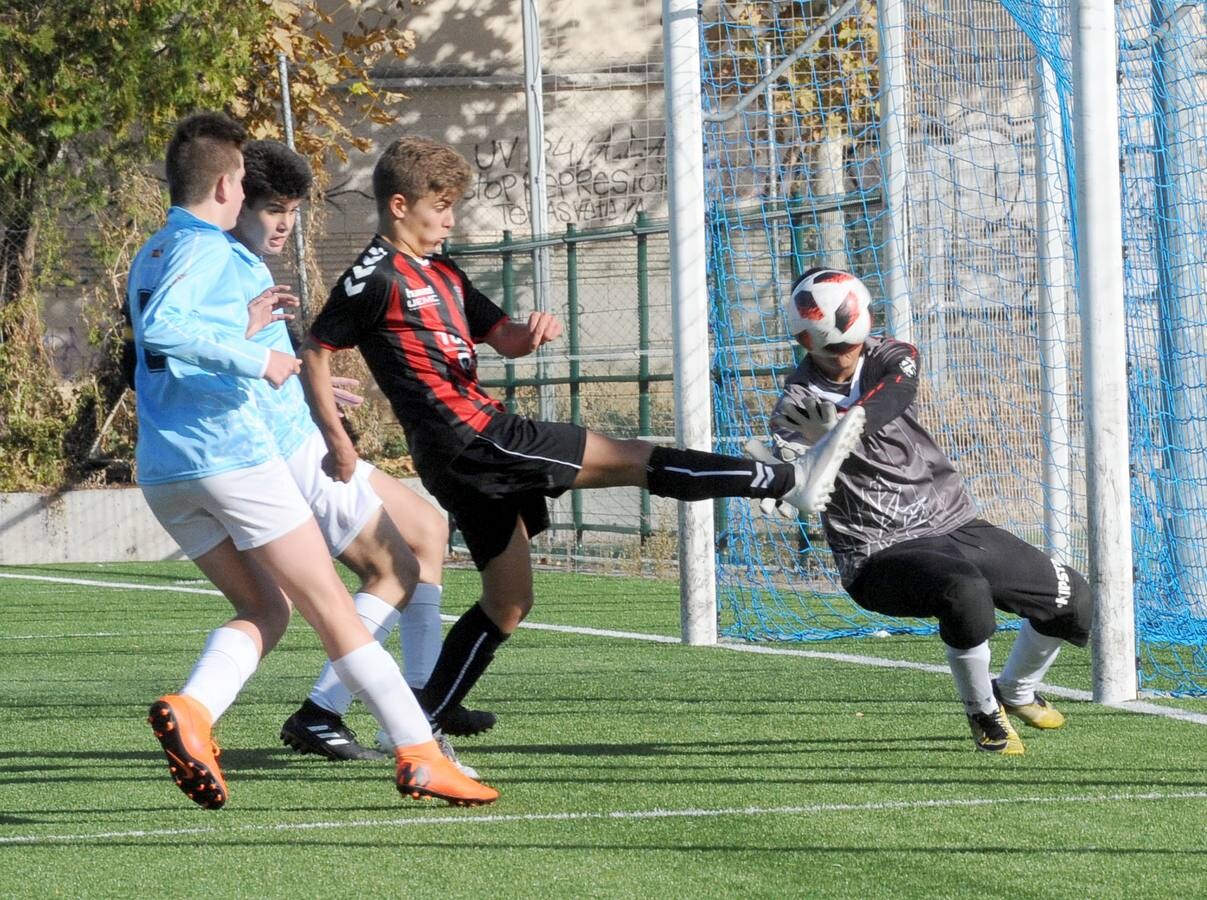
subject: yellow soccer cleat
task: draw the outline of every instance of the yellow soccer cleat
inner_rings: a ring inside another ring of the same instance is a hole
[[[1000,704],[994,713],[969,714],[968,719],[977,751],[995,753],[1002,755],[1022,755],[1025,751],[1024,745],[1011,724]]]
[[[1012,705],[1003,700],[996,679],[993,683],[994,696],[1009,714],[1016,716],[1029,726],[1039,729],[1049,730],[1061,728],[1065,723],[1065,717],[1056,709],[1037,691],[1030,702],[1022,705]]]

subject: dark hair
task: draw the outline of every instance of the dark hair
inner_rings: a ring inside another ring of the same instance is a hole
[[[307,197],[313,182],[312,171],[306,159],[281,142],[269,140],[256,140],[245,143],[242,149],[245,169],[242,183],[247,204],[276,197],[291,200]]]
[[[405,137],[396,140],[388,146],[375,165],[372,181],[379,214],[384,212],[391,196],[402,194],[410,205],[430,193],[457,200],[468,191],[472,176],[470,166],[463,156],[450,146],[425,137]]]
[[[187,117],[178,124],[168,146],[166,157],[166,173],[171,203],[175,205],[187,205],[197,203],[205,199],[215,183],[221,176],[236,169],[240,161],[240,149],[246,137],[246,131],[242,125],[222,113],[200,112]]]

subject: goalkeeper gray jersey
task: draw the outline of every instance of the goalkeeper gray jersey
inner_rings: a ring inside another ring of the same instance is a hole
[[[785,381],[785,390],[794,384],[834,403],[841,411],[857,404],[864,405],[868,417],[864,437],[840,471],[830,505],[823,517],[824,530],[844,584],[849,586],[871,554],[907,540],[945,534],[974,519],[979,511],[957,470],[918,419],[916,401],[919,367],[917,349],[910,344],[885,338],[869,337],[851,382],[837,385],[816,370],[807,357]],[[790,440],[801,440],[800,436],[777,428],[777,435]],[[787,396],[781,396],[775,412],[791,402]]]

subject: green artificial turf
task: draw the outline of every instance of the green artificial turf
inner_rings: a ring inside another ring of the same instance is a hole
[[[190,564],[5,567],[0,586],[0,895],[16,897],[285,897],[334,896],[557,897],[1179,897],[1202,896],[1207,874],[1207,726],[1060,700],[1070,724],[1057,732],[1022,731],[1028,752],[1013,760],[975,753],[949,678],[944,674],[561,631],[523,629],[503,647],[469,703],[500,715],[494,731],[456,742],[461,755],[504,794],[491,808],[463,809],[400,799],[387,762],[333,764],[286,750],[276,737],[280,724],[304,697],[323,659],[316,637],[299,618],[217,728],[231,799],[219,812],[196,809],[175,787],[143,716],[154,697],[180,687],[208,631],[227,616],[224,600],[172,587],[208,588]],[[672,581],[541,573],[531,622],[669,636],[678,635],[678,590]],[[814,643],[797,649],[943,663],[936,637]],[[1048,677],[1054,684],[1085,689],[1089,683],[1088,652],[1068,650]],[[458,614],[476,597],[473,571],[449,571],[445,613]],[[348,721],[369,742],[377,726],[356,706]],[[131,589],[31,580],[27,576],[129,583]],[[1011,636],[993,642],[1000,663]],[[1201,700],[1177,705],[1202,711]]]

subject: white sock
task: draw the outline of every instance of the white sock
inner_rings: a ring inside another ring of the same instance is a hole
[[[412,689],[417,690],[425,686],[437,661],[441,650],[443,637],[440,613],[442,593],[442,585],[420,582],[416,587],[411,598],[401,611],[399,621],[400,642],[405,679]]]
[[[398,621],[399,613],[397,609],[377,596],[364,592],[358,592],[354,598],[354,604],[362,623],[378,643],[383,643]],[[309,695],[310,700],[321,707],[342,716],[351,704],[353,696],[328,662],[324,666]]]
[[[988,642],[983,643],[967,649],[958,649],[945,644],[947,660],[959,694],[968,714],[983,713],[993,713],[999,706],[993,695],[989,669],[991,654]]]
[[[380,643],[373,641],[332,662],[332,666],[355,697],[363,702],[376,718],[388,737],[388,745],[392,748],[416,744],[432,740],[432,732],[424,713],[403,679],[402,674],[393,658]]]
[[[203,705],[210,713],[212,721],[216,722],[229,707],[258,666],[259,654],[255,643],[251,637],[237,628],[223,626],[211,632],[201,654],[180,693],[191,697]]]
[[[1025,619],[1019,634],[1014,643],[1005,665],[997,681],[1003,700],[1011,706],[1021,706],[1033,701],[1036,688],[1057,656],[1063,640],[1038,633]]]

